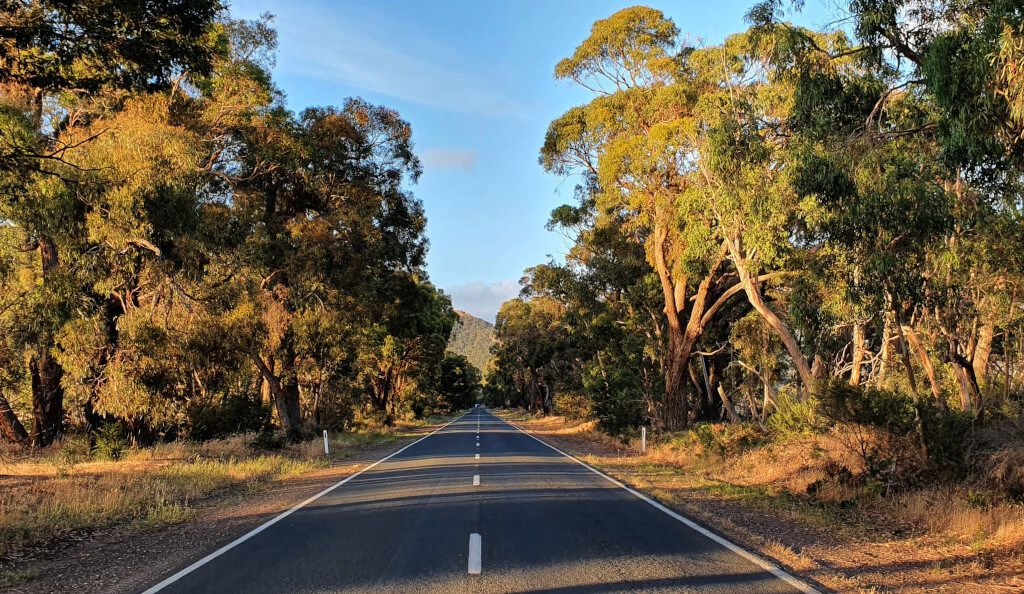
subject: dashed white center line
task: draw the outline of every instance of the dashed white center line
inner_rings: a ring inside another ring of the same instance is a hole
[[[480,575],[482,567],[482,557],[481,550],[482,546],[480,533],[472,533],[469,538],[469,548],[468,569],[468,573],[474,575]]]
[[[480,476],[478,475],[474,475],[473,480],[473,486],[479,486],[480,484]]]
[[[478,453],[476,454],[475,455],[475,459],[479,459],[480,458],[480,454]]]

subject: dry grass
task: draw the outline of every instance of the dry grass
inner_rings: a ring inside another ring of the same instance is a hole
[[[960,544],[966,544],[977,550],[989,550],[996,549],[1024,551],[1024,504],[1005,501],[991,502],[984,494],[958,485],[910,492],[898,495],[878,504],[885,506],[887,512],[898,516],[917,527],[921,533],[941,536]]]
[[[202,443],[176,442],[128,451],[120,461],[95,461],[89,457],[87,445],[81,437],[68,439],[45,450],[27,456],[8,449],[0,460],[0,557],[9,557],[28,547],[114,525],[129,525],[145,530],[189,520],[203,500],[225,495],[247,495],[264,489],[280,479],[293,476],[345,459],[361,449],[383,444],[407,435],[426,422],[413,422],[386,429],[369,429],[358,432],[331,435],[331,456],[324,456],[322,439],[291,445],[276,451],[262,451],[252,448],[251,440],[241,436]]]

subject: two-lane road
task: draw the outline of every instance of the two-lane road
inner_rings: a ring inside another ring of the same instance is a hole
[[[151,588],[148,592],[326,592],[337,591],[552,592],[663,591],[735,592],[796,592],[813,590],[654,502],[645,499],[479,407],[428,436],[204,558]]]

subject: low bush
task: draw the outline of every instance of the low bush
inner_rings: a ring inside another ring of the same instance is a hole
[[[584,420],[590,418],[591,413],[589,400],[585,395],[577,393],[556,393],[553,398],[553,414],[564,417],[570,421]]]
[[[109,422],[96,429],[92,434],[93,440],[92,453],[96,459],[116,461],[122,458],[129,445],[126,428],[119,422]]]
[[[800,399],[791,395],[780,393],[776,398],[775,410],[767,417],[766,426],[776,437],[784,440],[814,432],[818,429],[818,420],[815,414],[815,405],[814,401]]]
[[[232,434],[259,431],[271,421],[271,408],[263,405],[261,395],[240,393],[227,396],[217,404],[195,404],[188,409],[187,414],[190,429],[188,436],[193,439],[201,441],[222,438]]]
[[[975,480],[985,486],[998,491],[1018,500],[1024,501],[1024,418],[999,421],[975,433],[967,447],[966,458]]]

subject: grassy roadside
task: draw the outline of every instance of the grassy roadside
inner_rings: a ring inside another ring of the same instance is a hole
[[[272,487],[276,483],[342,462],[359,453],[423,433],[428,426],[449,421],[451,417],[436,417],[389,427],[331,435],[329,456],[324,455],[322,438],[270,450],[255,448],[252,435],[200,443],[174,442],[143,449],[127,450],[119,460],[93,460],[80,440],[70,439],[38,453],[18,456],[10,451],[0,461],[0,560],[25,557],[55,541],[81,538],[98,529],[119,526],[140,530],[152,530],[193,519],[202,506],[227,497],[246,497]],[[15,571],[0,575],[0,587],[8,587],[34,578]]]
[[[640,455],[638,442],[626,444],[594,431],[594,424],[554,417],[539,418],[519,411],[507,411],[501,416],[590,464],[721,531],[740,544],[779,561],[797,573],[840,592],[995,592],[1024,591],[1024,505],[1010,501],[994,500],[963,485],[901,491],[882,496],[874,485],[850,491],[848,487],[819,482],[836,463],[853,464],[841,435],[799,436],[784,442],[772,442],[739,448],[724,453],[693,434],[659,435],[649,440],[647,455]],[[819,484],[815,498],[807,495],[809,485]]]

